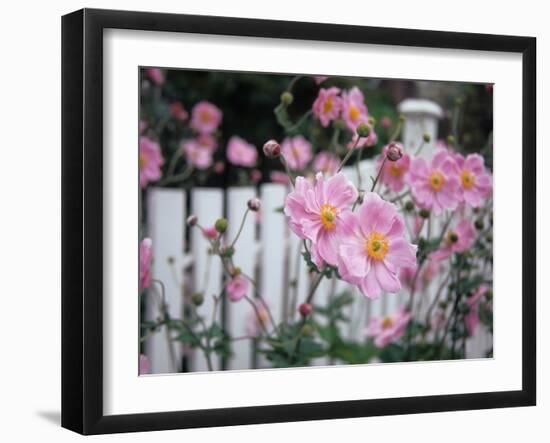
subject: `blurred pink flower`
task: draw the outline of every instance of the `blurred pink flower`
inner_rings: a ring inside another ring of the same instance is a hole
[[[454,160],[446,150],[438,149],[429,165],[423,158],[412,159],[406,179],[411,187],[413,197],[419,206],[433,211],[436,215],[440,215],[444,209],[454,210],[457,206],[459,197],[458,193],[459,183],[459,179],[456,173],[456,164]]]
[[[416,246],[407,242],[405,236],[403,219],[398,213],[395,205],[382,199],[378,194],[370,192],[365,195],[364,202],[352,216],[347,219],[338,246],[338,270],[343,280],[358,286],[362,293],[369,298],[376,298],[384,291],[396,294],[401,288],[398,274],[401,268],[416,266]]]
[[[294,137],[289,137],[284,139],[281,146],[281,152],[288,166],[292,170],[303,170],[312,158],[312,150],[311,145],[301,134]]]
[[[405,309],[402,305],[394,314],[383,317],[373,317],[370,321],[365,331],[366,336],[374,338],[374,344],[379,348],[385,347],[385,346],[398,340],[402,337],[411,318],[411,314],[405,310]]]
[[[380,125],[383,129],[387,129],[386,130],[390,128],[392,123],[391,119],[387,116],[383,116],[380,121]]]
[[[164,76],[162,71],[158,68],[149,68],[145,70],[147,75],[155,84],[160,85],[164,84]]]
[[[385,161],[383,171],[380,176],[380,181],[388,187],[392,192],[400,192],[405,186],[405,178],[410,166],[410,158],[408,154],[404,154],[398,161]],[[386,157],[388,148],[389,145],[386,145],[377,161],[377,165],[376,170],[379,170]]]
[[[283,184],[284,185],[288,185],[290,184],[290,180],[287,174],[283,172],[279,171],[272,171],[270,174],[270,178],[273,183]]]
[[[216,174],[220,174],[224,172],[225,170],[225,163],[221,161],[217,161],[214,165],[214,167],[213,169]]]
[[[340,89],[336,87],[331,87],[327,89],[323,88],[320,89],[317,97],[313,104],[312,109],[313,112],[317,117],[323,127],[327,127],[331,121],[337,119],[340,113],[342,99],[337,95],[340,93]]]
[[[189,116],[188,112],[185,109],[182,103],[178,101],[177,101],[170,104],[170,113],[172,117],[182,122],[187,120]]]
[[[148,357],[144,354],[140,354],[139,357],[139,375],[149,374],[150,372],[150,362]]]
[[[239,274],[239,275],[233,277],[227,282],[225,287],[229,298],[231,302],[236,302],[242,299],[247,293],[249,287],[249,283],[246,278]]]
[[[434,260],[427,260],[418,274],[414,283],[415,292],[429,285],[430,283],[438,273],[440,269],[440,263]],[[402,284],[408,288],[413,290],[413,282],[418,270],[418,267],[415,263],[415,266],[402,268],[399,274],[399,278]]]
[[[313,76],[313,78],[316,84],[318,85],[322,83],[328,79],[328,76],[322,76],[316,75],[318,76]]]
[[[327,152],[323,151],[318,154],[314,157],[313,167],[316,172],[323,172],[325,175],[330,176],[335,174],[339,166],[340,162],[338,158]]]
[[[194,106],[192,110],[192,114],[190,126],[198,132],[201,133],[211,133],[217,129],[222,120],[222,113],[220,109],[213,104],[207,101],[201,101]]]
[[[218,142],[217,141],[212,135],[208,134],[198,134],[196,138],[195,139],[199,148],[206,150],[207,150],[211,153],[212,153],[216,150],[218,146]]]
[[[160,145],[156,142],[145,136],[141,136],[139,140],[139,154],[140,184],[141,188],[145,188],[149,182],[156,181],[160,179],[162,175],[161,166],[165,163],[161,153]]]
[[[268,327],[270,322],[270,318],[268,308],[265,303],[262,299],[255,299],[254,303],[256,308],[255,310],[251,305],[250,310],[247,315],[245,325],[245,330],[246,334],[252,337],[257,337]]]
[[[301,176],[297,177],[294,190],[285,198],[284,212],[289,218],[289,226],[297,236],[303,239],[308,239],[312,241],[312,257],[319,268],[323,266],[323,261],[335,266],[337,259],[337,251],[340,234],[346,219],[351,215],[350,205],[357,199],[357,191],[352,183],[341,173],[327,179],[324,178],[322,173],[317,173],[314,185]]]
[[[467,331],[469,336],[472,336],[475,332],[480,323],[479,314],[479,302],[483,295],[487,292],[489,288],[486,284],[482,284],[470,297],[466,298],[466,302],[470,308],[469,312],[465,315],[464,320]]]
[[[218,232],[215,227],[216,226],[209,226],[211,227],[206,227],[202,230],[203,234],[207,239],[212,240],[216,239],[218,236]]]
[[[465,158],[460,154],[456,153],[454,156],[457,168],[457,174],[460,179],[459,196],[460,200],[474,207],[479,207],[482,203],[484,198],[491,194],[492,182],[491,176],[485,168],[483,157],[478,154],[470,154]]]
[[[472,222],[466,219],[462,219],[456,226],[454,229],[449,229],[444,236],[444,237],[438,250],[429,255],[431,259],[440,261],[450,257],[455,252],[461,253],[466,251],[471,248],[476,238],[476,231]]]
[[[212,165],[213,158],[212,157],[212,150],[210,145],[204,145],[200,143],[198,139],[190,139],[182,141],[181,147],[186,157],[188,163],[192,165],[201,170],[206,169]]]
[[[356,129],[359,124],[367,121],[368,115],[368,111],[364,101],[364,97],[361,91],[356,87],[354,87],[350,90],[342,92],[342,117],[350,130],[355,133]]]
[[[227,158],[232,164],[240,166],[249,167],[253,166],[256,164],[258,153],[256,147],[238,136],[233,136],[228,140],[227,151]]]
[[[152,240],[149,238],[145,238],[140,242],[139,256],[140,290],[146,289],[150,286],[151,282],[151,270],[150,270],[152,258]]]

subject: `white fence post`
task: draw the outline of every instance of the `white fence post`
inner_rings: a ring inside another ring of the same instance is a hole
[[[430,158],[433,153],[438,133],[438,120],[443,117],[443,112],[440,106],[436,103],[432,101],[423,99],[407,99],[398,104],[398,110],[405,116],[405,120],[403,128],[403,136],[402,138],[405,151],[412,155],[423,142],[423,135],[426,133],[430,135],[430,141],[425,143],[420,155],[422,158]]]
[[[175,278],[181,278],[181,273],[175,276],[167,261],[173,258],[173,267],[178,270],[182,269],[183,263],[185,216],[185,192],[180,189],[158,188],[150,188],[148,192],[148,235],[152,240],[153,260],[151,268],[152,279],[160,280],[164,285],[166,301],[169,313],[174,318],[181,318],[183,313],[183,301],[182,286]],[[179,370],[182,354],[182,348],[176,343],[169,340],[167,328],[163,326],[160,331],[152,335],[145,343],[146,353],[150,360],[152,373],[171,373]],[[146,300],[146,319],[155,320],[161,315],[154,295],[149,288]],[[161,288],[153,282],[154,289],[160,293]]]

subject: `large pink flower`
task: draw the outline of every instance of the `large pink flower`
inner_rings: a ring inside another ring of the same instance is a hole
[[[374,344],[379,348],[385,347],[388,344],[396,341],[402,337],[411,318],[411,314],[408,312],[401,306],[394,314],[383,317],[374,317],[370,320],[369,324],[365,330],[365,334],[369,337],[374,337]]]
[[[438,149],[429,165],[423,158],[416,158],[411,161],[410,167],[406,179],[411,187],[413,197],[420,207],[433,210],[436,215],[441,214],[444,209],[455,210],[459,201],[459,179],[456,173],[456,164],[454,160],[446,150]]]
[[[483,157],[478,154],[470,154],[465,158],[460,154],[456,153],[454,157],[457,168],[457,174],[460,179],[460,185],[458,194],[461,201],[465,202],[473,207],[479,207],[482,203],[483,199],[491,193],[492,183],[491,175],[485,169]]]
[[[316,155],[313,164],[314,170],[317,172],[323,172],[325,175],[330,176],[335,174],[339,166],[340,162],[338,158],[331,154],[327,152],[323,151]]]
[[[312,150],[311,145],[303,136],[299,135],[294,137],[285,138],[282,143],[281,148],[281,152],[288,166],[292,170],[303,170],[312,158]]]
[[[336,87],[331,87],[327,89],[323,88],[320,89],[317,97],[313,104],[312,109],[313,112],[317,117],[323,127],[327,127],[331,121],[337,119],[340,113],[342,99],[337,95],[340,93],[340,89]]]
[[[210,144],[205,144],[201,137],[200,137],[195,139],[185,140],[181,143],[181,148],[185,154],[188,163],[199,169],[205,169],[211,166],[213,161],[212,152],[213,150]]]
[[[398,161],[385,161],[382,173],[379,180],[389,188],[392,192],[400,192],[405,186],[405,178],[410,166],[410,158],[408,154],[404,154]],[[388,144],[383,149],[381,156],[377,159],[377,169],[378,171],[387,155]]]
[[[257,148],[243,139],[237,136],[234,136],[229,139],[227,147],[227,158],[232,164],[247,167],[255,166],[258,154]]]
[[[247,279],[241,275],[238,275],[231,278],[226,285],[225,288],[228,294],[229,300],[235,302],[241,300],[247,293],[249,287],[249,283]]]
[[[318,266],[322,267],[324,261],[334,266],[337,262],[337,252],[340,234],[346,219],[351,216],[350,206],[358,197],[357,191],[352,183],[341,173],[327,179],[324,178],[322,173],[317,173],[314,185],[303,177],[297,177],[294,190],[286,197],[284,210],[289,219],[289,226],[300,238],[312,240],[312,256]]]
[[[383,200],[377,193],[367,193],[364,202],[352,216],[347,219],[340,240],[338,251],[338,269],[342,279],[358,286],[362,293],[369,298],[376,298],[384,291],[396,294],[401,288],[398,274],[401,268],[412,267],[416,266],[416,246],[411,244],[405,239],[404,226],[404,221],[393,204]]]
[[[475,332],[480,322],[479,315],[479,302],[482,297],[489,289],[487,285],[481,285],[471,296],[466,299],[466,302],[470,308],[469,312],[465,315],[464,320],[467,331],[469,336],[472,336]]]
[[[431,254],[430,257],[434,260],[440,261],[450,257],[454,252],[462,253],[468,250],[472,247],[476,237],[476,233],[475,228],[471,221],[463,218],[453,229],[449,229],[445,234],[443,238],[439,249]]]
[[[145,188],[149,182],[159,180],[162,175],[161,166],[165,163],[161,153],[160,145],[156,142],[145,136],[141,136],[139,140],[139,152],[140,184],[141,188]]]
[[[353,132],[355,132],[357,127],[360,123],[366,122],[368,117],[368,111],[364,101],[364,97],[361,91],[356,87],[354,87],[350,90],[342,92],[342,117],[349,129]]]
[[[150,286],[151,282],[151,264],[153,252],[152,251],[152,240],[149,238],[144,238],[140,243],[139,256],[140,290],[146,289]]]
[[[213,104],[207,101],[201,101],[194,106],[192,110],[192,116],[190,126],[198,132],[201,133],[211,133],[217,129],[222,120],[222,113],[220,109]]]

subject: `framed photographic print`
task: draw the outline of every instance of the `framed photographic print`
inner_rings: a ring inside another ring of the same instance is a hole
[[[62,426],[84,434],[92,434],[535,405],[536,398],[535,345],[536,255],[535,38],[199,16],[84,9],[62,17],[63,188]]]

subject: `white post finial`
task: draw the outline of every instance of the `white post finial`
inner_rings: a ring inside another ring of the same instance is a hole
[[[409,154],[414,155],[419,147],[423,142],[424,133],[430,135],[430,141],[425,143],[420,156],[426,158],[431,157],[434,149],[438,134],[438,119],[443,118],[443,110],[438,104],[432,101],[424,99],[406,99],[398,105],[399,112],[404,115],[405,119],[402,138],[405,150]]]

